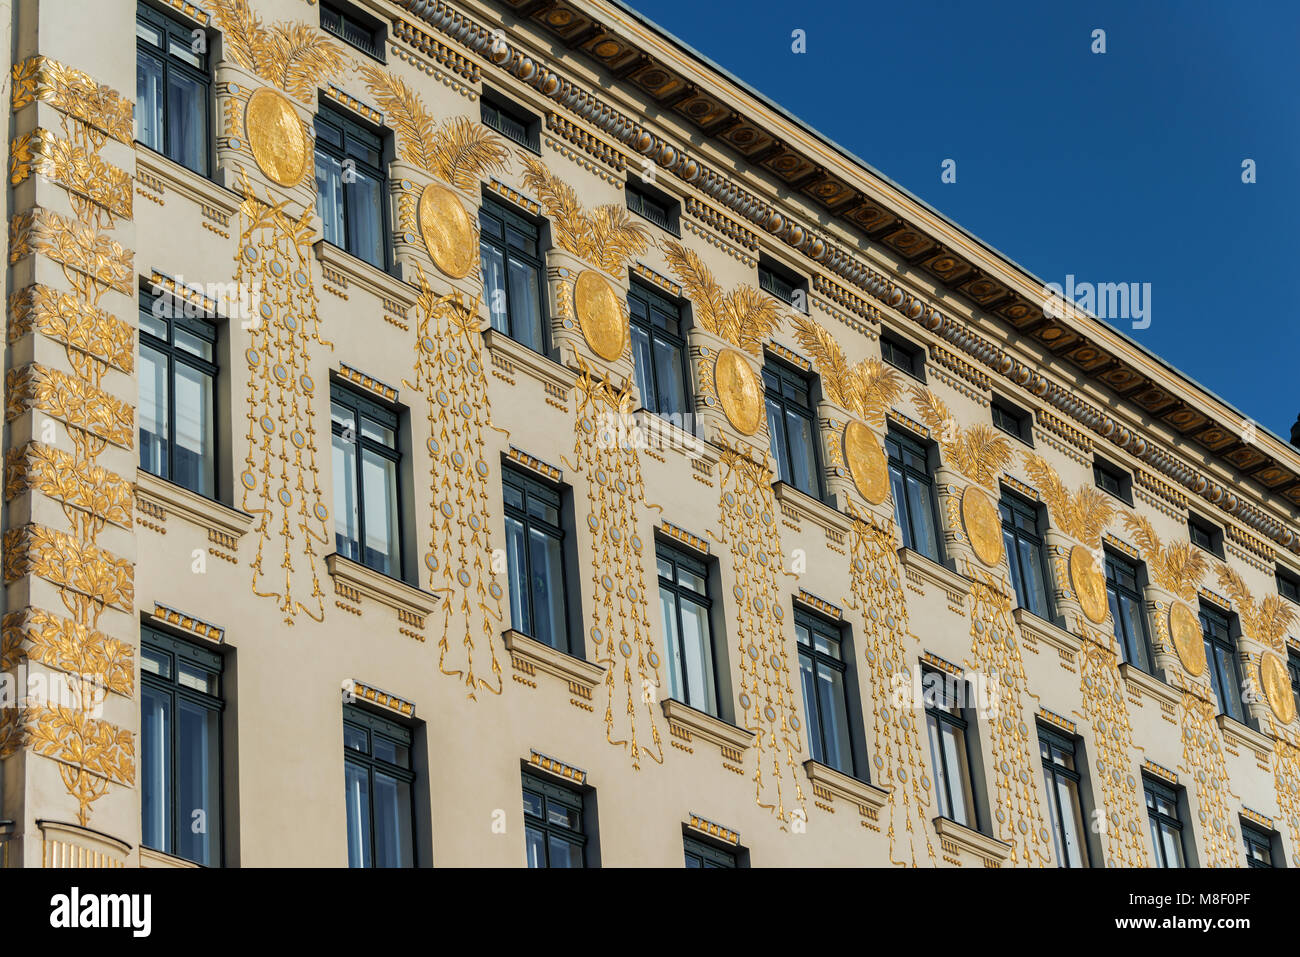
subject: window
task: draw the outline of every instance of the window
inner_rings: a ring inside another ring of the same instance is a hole
[[[1280,596],[1296,604],[1300,604],[1300,577],[1278,566],[1276,570],[1277,587]]]
[[[1046,553],[1039,527],[1039,515],[1037,507],[1016,495],[1004,491],[999,506],[1004,540],[1009,562],[1012,581],[1018,604],[1040,618],[1050,619],[1051,613],[1046,584],[1049,574]]]
[[[1133,505],[1131,475],[1126,471],[1101,459],[1095,459],[1094,464],[1094,478],[1096,486],[1111,495],[1130,505]]]
[[[1241,683],[1236,660],[1236,648],[1231,629],[1231,622],[1228,616],[1202,603],[1199,615],[1204,638],[1206,655],[1213,690],[1222,713],[1244,723],[1244,716],[1240,691]]]
[[[924,381],[924,356],[920,347],[901,338],[887,333],[882,333],[880,340],[883,360],[914,377]]]
[[[348,866],[355,868],[399,868],[415,866],[413,785],[415,780],[411,752],[412,734],[410,728],[350,705],[344,705],[344,755]]]
[[[992,421],[995,427],[1013,436],[1022,442],[1032,447],[1032,419],[1029,413],[1003,400],[995,398],[991,403],[991,409]]]
[[[505,525],[512,628],[560,651],[568,651],[568,631],[564,558],[564,532],[561,524],[560,495],[558,491],[517,470],[506,468],[503,472]]]
[[[1253,868],[1271,868],[1275,866],[1273,859],[1273,836],[1268,832],[1242,821],[1241,828],[1246,851],[1247,866]]]
[[[886,436],[885,444],[888,455],[891,488],[894,500],[896,519],[901,529],[903,545],[936,561],[941,561],[939,548],[937,510],[927,451],[920,443],[899,431],[891,428]]]
[[[805,376],[781,364],[769,361],[763,370],[771,451],[777,462],[779,479],[820,501],[821,489],[817,448],[817,426],[811,398],[810,382]]]
[[[330,4],[321,4],[321,25],[322,29],[370,56],[383,62],[386,31],[382,23],[352,10]]]
[[[154,297],[142,291],[139,312],[140,345],[138,425],[141,469],[211,499],[216,497],[215,387],[218,370],[215,360],[217,327],[203,318],[183,316],[184,307],[170,296]]]
[[[739,867],[738,857],[735,853],[721,849],[684,835],[684,842],[685,868],[708,868],[735,869]]]
[[[1105,557],[1107,592],[1120,661],[1129,663],[1147,673],[1151,672],[1148,634],[1143,606],[1142,586],[1139,576],[1139,566],[1107,550]]]
[[[1143,780],[1147,807],[1149,827],[1157,867],[1168,868],[1180,868],[1185,866],[1182,839],[1182,825],[1179,815],[1179,792],[1173,787],[1144,776]]]
[[[331,401],[336,552],[393,578],[402,578],[399,466],[400,456],[397,443],[398,413],[336,382],[331,384]]]
[[[484,91],[481,101],[481,119],[483,124],[505,136],[520,145],[536,153],[540,153],[539,134],[539,122],[537,117],[488,91]]]
[[[586,866],[587,837],[584,831],[584,798],[582,794],[556,783],[525,773],[523,777],[523,795],[527,866],[531,868],[582,868]]]
[[[1191,543],[1221,559],[1224,559],[1223,548],[1222,530],[1213,524],[1195,515],[1189,515],[1189,536]]]
[[[1297,713],[1300,714],[1300,654],[1294,651],[1289,651],[1287,658],[1287,666],[1294,699],[1295,700]]]
[[[536,352],[545,353],[549,345],[544,330],[544,266],[540,250],[540,232],[538,226],[500,204],[485,199],[480,211],[480,247],[485,295],[488,303],[492,327]]]
[[[657,226],[676,235],[680,235],[678,219],[679,213],[679,204],[661,193],[646,186],[629,182],[625,188],[627,208]]]
[[[689,412],[687,384],[690,380],[686,357],[687,351],[681,323],[681,312],[677,305],[637,284],[633,284],[629,290],[630,329],[636,381],[644,408],[661,416],[685,416]]]
[[[759,285],[761,289],[799,310],[807,313],[807,285],[804,279],[774,264],[764,263],[758,266]]]
[[[315,170],[319,210],[323,225],[323,238],[329,243],[382,270],[387,270],[387,185],[381,137],[338,111],[322,105],[315,119],[316,145]]]
[[[1087,834],[1080,792],[1081,775],[1076,764],[1076,741],[1039,724],[1038,731],[1047,797],[1048,812],[1051,816],[1056,854],[1060,867],[1088,867]]]
[[[713,715],[718,715],[714,652],[710,626],[711,601],[708,592],[708,573],[704,563],[680,550],[659,542],[656,546],[660,603],[664,621],[664,648],[668,665],[670,695],[698,710]]]
[[[968,737],[968,724],[962,704],[966,686],[963,679],[927,669],[924,674],[927,730],[940,815],[972,829],[977,827],[972,787],[970,751],[973,744]]]
[[[140,783],[143,845],[205,866],[222,865],[222,803],[221,715],[223,708],[221,685],[222,660],[219,654],[146,627],[141,634],[141,670]]]
[[[846,666],[842,649],[842,637],[838,627],[825,619],[796,609],[795,622],[801,680],[812,759],[852,777],[855,772],[849,728],[849,717],[845,678]]]
[[[210,171],[209,139],[210,79],[206,52],[195,52],[193,29],[149,7],[137,6],[137,92],[135,110],[135,134],[138,142],[202,176],[208,176]]]

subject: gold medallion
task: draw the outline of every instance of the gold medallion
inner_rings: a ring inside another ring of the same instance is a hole
[[[1109,603],[1106,588],[1105,580],[1090,551],[1081,545],[1076,545],[1071,550],[1069,556],[1069,571],[1072,588],[1085,615],[1092,622],[1100,624],[1105,622],[1109,611]]]
[[[721,352],[716,359],[714,372],[716,390],[724,412],[731,425],[744,435],[749,436],[754,434],[762,423],[763,409],[762,389],[757,376],[745,358],[737,351],[728,349]]]
[[[1296,717],[1295,702],[1286,668],[1278,656],[1266,650],[1261,656],[1260,665],[1260,679],[1265,697],[1274,713],[1283,724],[1290,724]]]
[[[1171,605],[1169,613],[1169,630],[1175,649],[1185,671],[1192,677],[1200,676],[1206,670],[1206,661],[1203,634],[1197,616],[1184,604],[1176,602]]]
[[[417,207],[420,229],[427,251],[438,269],[450,278],[461,279],[471,271],[478,253],[474,227],[459,197],[448,188],[431,182],[423,190]]]
[[[1001,563],[1004,553],[1001,522],[997,509],[983,492],[974,486],[968,486],[962,494],[960,508],[963,526],[977,558],[986,565],[992,567]]]
[[[875,506],[884,502],[890,491],[887,459],[879,441],[864,423],[853,419],[844,429],[843,440],[844,455],[855,486],[866,501]]]
[[[618,298],[609,282],[594,270],[585,270],[578,276],[574,290],[576,313],[581,330],[589,347],[602,359],[612,362],[618,360],[623,354],[627,339],[627,329]]]
[[[308,143],[301,120],[287,98],[273,89],[263,87],[256,90],[247,102],[245,122],[247,139],[258,166],[269,179],[281,186],[289,187],[297,185],[302,178],[307,166]]]

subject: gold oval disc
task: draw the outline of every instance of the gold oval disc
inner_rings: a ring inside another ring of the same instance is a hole
[[[418,216],[421,233],[428,253],[439,270],[451,278],[459,279],[467,275],[473,267],[478,251],[473,225],[459,197],[452,190],[431,182],[422,191],[418,206]]]
[[[601,358],[610,362],[618,360],[623,354],[627,340],[627,327],[618,299],[610,283],[596,271],[586,269],[577,278],[574,295],[578,321],[587,345]]]
[[[1004,553],[1001,519],[997,510],[986,494],[974,486],[968,486],[961,495],[961,515],[966,534],[978,559],[987,566],[996,566],[1002,561]]]
[[[853,419],[845,426],[843,437],[844,455],[855,486],[866,501],[875,506],[884,502],[890,490],[887,458],[877,438],[864,423]]]
[[[714,372],[716,389],[722,408],[728,420],[737,431],[746,436],[753,435],[762,423],[763,409],[762,389],[757,376],[745,358],[738,352],[728,349],[721,352],[716,359]]]
[[[266,86],[256,90],[249,98],[246,109],[245,129],[250,148],[259,167],[268,178],[279,185],[289,187],[296,185],[302,178],[307,165],[307,138],[301,121],[288,99],[280,93]]]

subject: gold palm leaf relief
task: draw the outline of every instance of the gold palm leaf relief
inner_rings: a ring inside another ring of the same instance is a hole
[[[647,229],[631,220],[629,211],[625,207],[612,204],[607,204],[596,208],[589,217],[590,252],[595,263],[616,276],[620,273],[624,264],[636,256],[643,254],[649,247],[650,235]]]
[[[792,320],[794,337],[800,346],[812,359],[821,378],[822,386],[831,401],[850,411],[861,414],[861,410],[855,405],[849,364],[840,345],[821,324],[807,316],[795,315]]]
[[[722,336],[723,294],[711,271],[694,251],[685,247],[680,243],[672,240],[662,243],[660,248],[667,262],[670,270],[694,305],[696,321],[710,334]]]
[[[403,159],[432,174],[437,163],[437,135],[434,119],[424,106],[419,96],[400,79],[372,65],[364,65],[359,68],[368,89],[397,135],[398,155]]]
[[[902,392],[903,385],[900,374],[880,360],[868,357],[855,364],[849,371],[849,394],[857,399],[857,411],[867,421],[879,426],[884,424],[887,410],[897,401]]]
[[[338,74],[350,60],[339,45],[323,37],[307,23],[276,23],[265,35],[261,48],[266,77],[297,99],[304,101],[310,100],[323,77]]]
[[[582,208],[572,187],[552,174],[550,170],[536,158],[521,152],[519,156],[525,170],[523,180],[525,188],[533,192],[551,220],[556,242],[560,247],[577,256],[582,256],[590,244],[589,232],[590,224],[582,214]]]
[[[1276,649],[1282,646],[1282,638],[1295,619],[1295,612],[1277,596],[1271,595],[1257,604],[1252,593],[1239,573],[1225,565],[1220,564],[1217,573],[1218,581],[1238,609],[1246,634],[1256,640]]]
[[[762,345],[769,337],[780,321],[781,311],[776,301],[767,294],[752,286],[740,285],[724,296],[725,312],[724,327],[730,330],[730,334],[723,337],[756,356],[761,353]]]
[[[503,141],[480,123],[459,116],[444,122],[433,136],[431,145],[432,165],[429,171],[460,189],[466,190],[473,189],[485,173],[501,173],[506,170],[509,160],[509,153]]]
[[[263,31],[260,17],[253,13],[246,0],[212,0],[211,4],[221,28],[224,48],[231,58],[244,67],[256,72],[255,50],[257,38]]]

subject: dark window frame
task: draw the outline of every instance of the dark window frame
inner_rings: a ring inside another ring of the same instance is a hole
[[[208,867],[224,866],[225,745],[224,738],[225,699],[223,683],[224,661],[220,654],[162,630],[141,625],[141,651],[150,650],[170,657],[170,675],[165,679],[141,666],[140,683],[169,696],[171,702],[171,717],[168,760],[173,771],[169,800],[172,832],[169,836],[171,849],[157,848],[152,849]],[[218,714],[216,726],[216,832],[211,838],[211,849],[216,859],[205,864],[178,853],[180,828],[191,820],[190,815],[182,815],[176,803],[179,799],[175,773],[179,766],[177,743],[179,698]],[[178,657],[185,659],[187,663],[210,672],[216,678],[217,694],[209,694],[178,683],[176,661]],[[141,787],[145,786],[141,771]],[[149,846],[144,843],[142,826],[142,846]]]
[[[358,10],[354,7],[339,0],[321,0],[320,25],[323,31],[381,63],[386,63],[385,52],[387,41],[387,27],[385,23]],[[365,34],[367,39],[364,43],[360,42],[355,34]]]
[[[809,309],[808,281],[802,275],[775,261],[765,257],[760,259],[757,268],[759,289],[794,309],[807,314]],[[802,293],[803,306],[799,306],[797,293]]]
[[[588,832],[590,810],[584,793],[525,770],[522,774],[521,791],[543,798],[543,814],[539,817],[530,814],[525,804],[524,819],[526,866],[528,845],[527,835],[530,828],[541,832],[544,838],[543,845],[547,862],[541,866],[550,869],[550,837],[555,836],[579,846],[583,869],[589,866],[588,848],[591,836]],[[577,813],[579,817],[579,827],[575,830],[551,822],[548,804],[552,801]]]
[[[678,700],[699,711],[719,718],[722,699],[719,674],[718,647],[713,628],[713,599],[709,593],[710,571],[709,562],[664,540],[656,538],[655,545],[656,569],[659,560],[669,560],[673,567],[673,578],[669,580],[656,573],[660,592],[667,589],[673,596],[676,632],[679,642],[684,640],[681,601],[683,593],[693,602],[703,607],[709,628],[708,649],[712,666],[708,677],[713,697],[711,702],[690,702],[683,697]],[[678,582],[677,570],[679,565],[705,581],[705,592],[701,593]],[[684,673],[682,677],[684,696],[689,688],[688,676]],[[672,655],[672,649],[664,647],[665,656]],[[682,654],[683,670],[685,671],[686,654]]]
[[[163,100],[163,138],[162,149],[156,149],[135,138],[142,146],[204,178],[211,178],[215,167],[213,89],[212,63],[207,52],[200,54],[203,66],[197,67],[176,58],[167,49],[160,50],[137,35],[136,40],[137,69],[140,56],[144,54],[159,63],[162,68]],[[184,76],[199,83],[201,87],[200,97],[204,112],[203,170],[193,169],[171,154],[169,125],[167,121],[167,94],[173,69],[180,71]],[[182,40],[185,46],[192,47],[194,31],[203,29],[185,23],[160,10],[142,3],[136,3],[136,19],[162,31],[164,45],[168,46],[171,39]]]
[[[484,88],[480,98],[480,120],[484,125],[527,150],[540,155],[540,134],[541,118],[534,112],[492,89]],[[503,118],[523,128],[523,132],[516,132]]]
[[[1057,811],[1057,820],[1052,822],[1053,828],[1057,830],[1060,847],[1064,849],[1065,811],[1061,806],[1056,779],[1063,778],[1074,785],[1074,794],[1077,805],[1079,831],[1076,836],[1082,860],[1078,862],[1060,860],[1059,866],[1065,868],[1079,867],[1084,869],[1092,865],[1088,841],[1088,820],[1082,772],[1078,769],[1081,763],[1081,742],[1078,737],[1065,734],[1040,722],[1036,722],[1040,743],[1040,754],[1045,776],[1052,779],[1045,782]],[[1053,749],[1069,752],[1074,764],[1073,769],[1057,760]],[[1048,744],[1049,757],[1042,757],[1042,743]]]
[[[922,346],[891,331],[882,331],[880,337],[882,360],[889,365],[902,371],[921,382],[926,383],[925,366],[925,351]]]
[[[685,309],[680,303],[659,294],[642,283],[632,282],[629,287],[629,324],[645,331],[650,343],[650,373],[653,392],[653,407],[647,400],[646,390],[642,390],[641,403],[643,408],[658,416],[679,415],[684,419],[693,413],[693,394],[688,342],[685,324]],[[677,349],[680,360],[680,369],[683,391],[680,410],[664,410],[660,408],[660,371],[655,344],[660,340]],[[678,332],[674,333],[661,327],[654,319],[655,308],[665,313],[675,315]],[[642,303],[645,309],[646,321],[637,317],[632,307],[633,298]]]
[[[167,387],[166,426],[167,460],[164,475],[158,475],[139,463],[143,470],[212,501],[219,501],[221,473],[220,442],[221,410],[219,406],[220,366],[217,360],[220,331],[216,316],[189,317],[182,314],[189,308],[185,302],[169,294],[158,296],[141,289],[138,307],[142,316],[147,314],[151,321],[161,321],[167,324],[167,340],[163,340],[146,330],[143,323],[138,324],[139,343],[165,356],[167,364]],[[178,362],[209,377],[211,382],[212,431],[210,452],[212,463],[211,473],[212,489],[210,495],[177,480],[175,466],[176,442],[176,366]],[[175,338],[177,327],[209,343],[214,358],[210,361],[176,346]],[[154,316],[156,303],[163,303],[163,311],[172,315]],[[145,445],[137,438],[142,453]],[[141,427],[137,415],[137,433]]]
[[[1032,432],[1033,419],[1031,413],[998,396],[994,396],[990,403],[990,415],[994,427],[1032,448],[1034,447]]]
[[[1103,459],[1094,458],[1093,467],[1095,486],[1129,506],[1133,506],[1132,489],[1132,476],[1128,471]]]
[[[1300,605],[1300,576],[1279,565],[1275,569],[1275,575],[1278,592],[1282,598],[1294,604]]]
[[[825,485],[822,473],[822,458],[819,421],[814,397],[817,380],[815,375],[795,368],[769,356],[762,368],[765,412],[769,412],[767,405],[774,402],[779,406],[781,413],[779,427],[784,440],[785,462],[778,461],[777,477],[783,483],[822,502],[825,494]],[[789,436],[785,417],[791,413],[807,422],[811,441],[814,486],[810,489],[800,488],[793,480],[794,459],[791,453]],[[808,405],[799,405],[797,399],[787,395],[787,388],[804,390],[808,397]],[[768,413],[768,429],[771,437],[774,426]],[[770,381],[769,376],[778,380],[776,386]]]
[[[686,868],[698,867],[702,869],[740,869],[740,855],[732,850],[725,850],[687,834],[683,834],[683,848]],[[692,865],[690,861],[692,855],[700,859],[700,864]]]
[[[646,184],[638,183],[630,179],[625,185],[625,201],[629,211],[659,228],[680,237],[680,203],[669,195]],[[662,207],[662,215],[657,209],[653,207]]]
[[[1186,867],[1188,862],[1187,847],[1184,824],[1180,816],[1171,816],[1160,811],[1153,805],[1152,796],[1160,797],[1177,809],[1181,815],[1182,802],[1181,787],[1175,786],[1143,774],[1144,799],[1149,823],[1154,823],[1163,836],[1166,828],[1176,832],[1180,855],[1179,867]],[[1170,867],[1163,843],[1153,841],[1153,851],[1158,867],[1166,868]]]
[[[899,526],[903,546],[938,563],[944,562],[942,529],[932,457],[932,447],[916,436],[891,425],[887,430],[885,441],[887,467],[891,474],[891,492],[895,499],[895,519]],[[901,498],[893,487],[893,474],[896,470],[903,485],[908,477],[914,479],[925,487],[926,505],[930,516],[935,554],[931,555],[917,546],[917,519],[912,512],[912,503],[905,493]],[[912,457],[921,458],[926,462],[925,470],[918,469],[902,455],[895,455],[893,446]],[[899,520],[898,510],[902,507],[907,523]]]
[[[1263,868],[1270,869],[1280,867],[1279,858],[1275,851],[1276,837],[1275,833],[1267,831],[1257,825],[1248,822],[1243,819],[1240,823],[1243,842],[1246,852],[1247,868]],[[1260,847],[1268,857],[1266,862],[1251,854],[1254,847]]]
[[[530,542],[534,528],[555,539],[561,558],[561,580],[556,590],[563,615],[563,647],[555,647],[558,651],[574,656],[575,644],[573,610],[570,606],[569,580],[572,570],[569,566],[569,546],[564,497],[560,488],[544,481],[530,473],[507,464],[502,469],[502,483],[521,491],[524,496],[524,507],[520,509],[505,500],[504,487],[502,501],[503,517],[513,518],[523,526],[525,542]],[[525,548],[525,568],[519,571],[525,576],[529,620],[535,624],[531,631],[536,631],[537,612],[533,591],[532,548]],[[530,513],[528,506],[529,496],[545,499],[556,511],[559,524],[552,524]],[[535,635],[520,631],[528,637],[545,644],[543,640]]]
[[[956,714],[946,705],[932,705],[926,701],[924,709],[927,721],[926,738],[930,746],[932,764],[934,760],[934,750],[929,731],[929,720],[932,716],[937,724],[950,726],[960,730],[965,751],[965,776],[962,782],[968,790],[960,795],[969,819],[964,823],[949,815],[943,815],[943,804],[939,804],[940,816],[981,833],[986,831],[978,790],[977,766],[978,744],[975,739],[977,723],[967,717],[968,708],[963,701],[952,706],[960,714]],[[944,789],[942,797],[947,800],[949,809],[956,807],[952,793],[953,773],[949,767],[946,749],[940,748],[938,752],[938,766],[932,768],[936,798],[941,797],[938,789],[942,783]],[[966,679],[933,668],[921,667],[923,688],[929,676],[935,676],[944,690],[945,702],[948,688],[954,680],[961,684],[963,697],[970,695],[970,686]]]
[[[1300,651],[1288,648],[1286,664],[1293,695],[1296,705],[1297,713],[1300,713]]]
[[[1213,691],[1219,712],[1241,723],[1246,723],[1246,710],[1241,694],[1241,671],[1237,656],[1238,643],[1235,617],[1202,601],[1200,605],[1199,616],[1204,641],[1206,645],[1207,663]],[[1230,678],[1234,692],[1230,705],[1241,710],[1235,712],[1228,709],[1222,689],[1224,680]],[[1224,675],[1220,666],[1220,658],[1216,651],[1225,652],[1231,667],[1232,675]],[[1211,625],[1218,626],[1218,631],[1210,627]]]
[[[479,212],[480,220],[480,245],[487,244],[501,255],[504,274],[507,278],[501,290],[506,299],[505,329],[492,328],[508,338],[544,356],[549,355],[551,349],[545,251],[545,232],[542,223],[518,210],[489,196],[484,196]],[[517,322],[521,320],[511,305],[509,276],[511,259],[516,259],[533,269],[537,279],[536,290],[538,309],[536,333],[540,339],[536,347],[531,346],[520,336]],[[511,228],[535,241],[537,252],[534,256],[510,243],[508,235]],[[481,218],[486,215],[499,219],[502,224],[502,238],[498,239],[482,227]],[[484,275],[485,295],[488,294]]]
[[[405,783],[409,789],[411,806],[410,839],[410,867],[419,867],[418,844],[416,837],[417,811],[415,795],[415,783],[417,776],[415,768],[414,732],[407,726],[354,704],[343,704],[343,723],[345,731],[344,765],[351,764],[366,771],[368,792],[367,807],[369,815],[369,867],[376,867],[376,843],[378,836],[375,824],[375,772],[386,774]],[[377,735],[406,749],[409,766],[404,767],[374,756],[373,738]],[[367,752],[360,752],[346,745],[346,731],[348,727],[366,734]]]
[[[1138,612],[1137,617],[1141,634],[1129,637],[1126,617],[1113,615],[1113,627],[1121,629],[1124,634],[1116,635],[1124,662],[1149,675],[1153,669],[1151,643],[1145,608],[1144,587],[1144,566],[1127,557],[1106,548],[1105,553],[1105,574],[1107,593],[1115,592],[1115,604],[1117,608],[1121,606],[1121,597],[1136,603]],[[1121,580],[1121,572],[1131,576],[1134,582],[1132,586]],[[1142,654],[1141,662],[1134,656],[1134,650],[1140,650]],[[1132,645],[1133,641],[1141,641],[1140,648],[1135,649]],[[1145,667],[1143,661],[1148,663]]]
[[[999,511],[1003,533],[1004,544],[1009,533],[1018,547],[1007,548],[1009,569],[1018,606],[1044,620],[1052,621],[1054,614],[1052,587],[1053,580],[1043,528],[1042,509],[1035,503],[1004,487],[999,502]],[[1039,572],[1043,585],[1043,608],[1037,611],[1024,602],[1021,591],[1024,587],[1025,574],[1022,566],[1019,545],[1022,541],[1027,542],[1033,549],[1038,558]],[[1014,519],[1018,516],[1032,523],[1035,529],[1031,532],[1021,527]],[[1011,520],[1002,512],[1004,507],[1012,513]]]
[[[849,667],[846,651],[847,642],[841,624],[796,605],[794,611],[794,625],[806,628],[812,640],[808,643],[796,640],[797,657],[811,657],[813,666],[814,684],[819,677],[819,668],[826,667],[840,673],[843,696],[839,704],[844,710],[844,724],[847,734],[846,742],[848,766],[842,767],[830,760],[826,740],[825,725],[820,695],[814,695],[811,704],[806,700],[804,713],[808,726],[809,754],[820,763],[851,777],[857,778],[857,760],[854,727],[855,709],[847,698],[853,691],[850,685],[853,674]],[[840,653],[838,659],[817,649],[815,635],[836,643]],[[813,753],[814,713],[822,758],[818,759]]]
[[[399,581],[406,581],[406,533],[403,497],[402,415],[398,409],[384,405],[342,382],[335,380],[330,382],[331,422],[331,455],[334,435],[346,438],[347,428],[334,420],[332,412],[335,403],[345,406],[354,416],[353,440],[355,472],[354,479],[357,498],[357,556],[338,553],[378,573]],[[396,573],[377,568],[366,560],[366,545],[365,490],[363,482],[363,451],[369,451],[394,463],[395,492]],[[362,415],[391,430],[394,438],[392,447],[365,435],[361,426]],[[338,552],[338,534],[336,525],[335,548]]]
[[[391,134],[382,129],[377,129],[349,112],[327,103],[320,103],[314,121],[314,140],[313,169],[315,162],[315,153],[322,152],[341,164],[350,161],[376,183],[380,216],[379,225],[382,263],[374,263],[359,254],[352,205],[348,200],[347,182],[341,209],[343,236],[343,246],[325,239],[330,245],[354,258],[386,273],[392,272],[394,257],[390,223],[388,166]],[[348,148],[353,141],[373,149],[380,159],[377,166]],[[335,127],[343,144],[340,148],[319,133],[322,125]]]
[[[1188,532],[1191,543],[1221,560],[1225,559],[1223,547],[1223,531],[1221,527],[1195,513],[1188,513]],[[1200,541],[1201,536],[1205,538],[1204,542]]]

